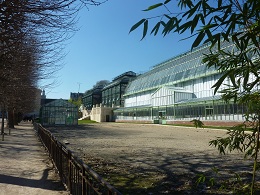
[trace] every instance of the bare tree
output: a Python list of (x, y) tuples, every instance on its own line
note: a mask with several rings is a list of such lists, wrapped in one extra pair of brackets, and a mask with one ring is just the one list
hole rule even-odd
[(102, 88), (106, 86), (110, 81), (106, 80), (99, 80), (101, 81), (97, 81), (95, 85), (94, 84), (93, 88)]
[[(36, 96), (35, 92), (40, 79), (45, 79), (49, 78), (57, 71), (61, 68), (60, 62), (63, 55), (62, 50), (64, 46), (64, 42), (72, 36), (75, 31), (75, 24), (77, 20), (77, 14), (80, 9), (85, 6), (95, 5), (99, 5), (103, 2), (88, 0), (57, 0), (53, 1), (47, 0), (33, 1), (13, 0), (14, 1), (4, 0), (0, 2), (0, 69), (0, 106), (3, 113), (6, 109), (13, 113), (14, 110), (25, 111), (32, 107), (30, 99)], [(9, 123), (12, 128), (13, 124)], [(8, 119), (10, 123), (11, 118)]]

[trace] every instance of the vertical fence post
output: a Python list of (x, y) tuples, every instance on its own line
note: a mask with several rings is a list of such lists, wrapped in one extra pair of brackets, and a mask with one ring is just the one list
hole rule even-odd
[(82, 166), (82, 195), (85, 195), (86, 193), (86, 171), (83, 165)]
[(72, 173), (71, 160), (72, 156), (70, 155), (72, 155), (70, 150), (68, 150), (68, 188), (71, 193), (72, 191)]
[(50, 151), (51, 157), (53, 160), (54, 155), (53, 157), (53, 142), (52, 135), (50, 135)]
[[(72, 151), (68, 150), (66, 147), (56, 140), (56, 139), (51, 133), (45, 129), (40, 125), (35, 126), (37, 133), (41, 141), (48, 151), (50, 156), (55, 164), (60, 174), (61, 178), (67, 186), (67, 189), (71, 194), (76, 195), (102, 194), (113, 195), (120, 195), (122, 194), (111, 186), (92, 170), (87, 166), (83, 162), (73, 155)], [(107, 189), (103, 189), (104, 186)]]
[(54, 149), (53, 154), (54, 152), (54, 157), (53, 158), (54, 162), (56, 165), (56, 167), (58, 163), (57, 156), (58, 151), (57, 142), (56, 140), (53, 136), (53, 141)]
[(62, 145), (60, 144), (58, 144), (59, 150), (59, 164), (58, 168), (60, 175), (60, 176), (62, 179), (63, 181), (63, 156), (61, 155), (63, 155), (62, 151), (63, 153), (62, 149)]

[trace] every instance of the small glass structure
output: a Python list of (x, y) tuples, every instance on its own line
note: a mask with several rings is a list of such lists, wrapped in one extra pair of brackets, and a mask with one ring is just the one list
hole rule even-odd
[(40, 110), (40, 121), (42, 125), (77, 125), (78, 123), (78, 107), (75, 105), (71, 103), (66, 100), (60, 99), (56, 100), (55, 100), (42, 106)]

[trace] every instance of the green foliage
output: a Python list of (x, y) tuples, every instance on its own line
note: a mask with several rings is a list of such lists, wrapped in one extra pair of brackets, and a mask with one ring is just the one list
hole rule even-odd
[(220, 137), (216, 139), (209, 142), (210, 145), (213, 146), (217, 147), (219, 152), (222, 154), (226, 154), (226, 152), (231, 152), (235, 150), (245, 153), (245, 157), (251, 156), (252, 157), (255, 155), (254, 150), (256, 142), (256, 139), (254, 135), (256, 131), (250, 132), (246, 132), (246, 125), (241, 124), (243, 125), (238, 125), (228, 129), (227, 133), (227, 137)]
[(203, 174), (198, 174), (198, 179), (196, 181), (197, 186), (200, 184), (205, 182), (206, 178), (207, 177)]
[[(147, 35), (148, 29), (148, 21), (159, 19), (151, 30), (151, 34), (157, 35), (160, 29), (163, 36), (165, 36), (173, 32), (180, 34), (189, 31), (192, 37), (196, 37), (192, 45), (192, 49), (204, 43), (210, 43), (212, 51), (205, 56), (204, 62), (208, 64), (208, 66), (215, 66), (219, 71), (224, 72), (220, 80), (214, 85), (216, 93), (225, 79), (229, 78), (232, 82), (232, 91), (236, 92), (240, 87), (242, 85), (244, 91), (250, 91), (257, 85), (259, 85), (260, 75), (259, 73), (260, 65), (258, 56), (260, 52), (260, 28), (259, 24), (260, 18), (260, 1), (256, 0), (250, 0), (240, 1), (234, 0), (226, 1), (218, 0), (216, 4), (211, 1), (205, 0), (191, 1), (193, 0), (178, 0), (179, 12), (176, 12), (176, 8), (175, 1), (170, 0), (166, 1), (162, 1), (150, 6), (142, 11), (150, 11), (164, 6), (166, 12), (159, 16), (148, 18), (144, 18), (132, 26), (130, 32), (143, 25), (143, 34), (142, 39)], [(234, 43), (234, 48), (231, 50), (225, 50), (222, 45), (225, 44), (223, 41)], [(249, 81), (250, 75), (254, 75), (253, 81)], [(222, 93), (225, 94), (227, 90)]]
[[(215, 93), (220, 92), (225, 101), (232, 101), (241, 104), (247, 105), (246, 121), (245, 125), (235, 126), (227, 130), (227, 137), (219, 138), (210, 142), (210, 145), (217, 147), (220, 153), (224, 154), (236, 150), (244, 153), (246, 157), (250, 157), (254, 158), (254, 163), (252, 181), (250, 193), (254, 194), (254, 187), (256, 171), (258, 167), (258, 163), (260, 119), (260, 95), (259, 91), (260, 79), (260, 27), (259, 23), (260, 19), (260, 0), (246, 0), (242, 1), (232, 0), (227, 1), (219, 0), (215, 2), (207, 0), (200, 0), (196, 1), (190, 0), (177, 0), (179, 12), (176, 12), (176, 6), (174, 0), (163, 1), (157, 0), (160, 2), (148, 7), (145, 11), (150, 11), (159, 8), (165, 7), (165, 13), (157, 17), (145, 18), (136, 23), (131, 29), (130, 32), (143, 25), (143, 33), (142, 40), (147, 34), (148, 30), (148, 21), (159, 19), (151, 30), (151, 34), (157, 35), (160, 30), (163, 36), (169, 35), (172, 32), (180, 34), (190, 31), (190, 36), (195, 38), (191, 48), (192, 49), (204, 43), (210, 44), (210, 50), (203, 60), (209, 67), (214, 67), (222, 73), (221, 77), (213, 86)], [(252, 127), (253, 133), (246, 132), (246, 127)], [(199, 127), (199, 121), (193, 120), (194, 126)], [(232, 48), (225, 48), (226, 43), (232, 44)], [(230, 80), (228, 85), (223, 86), (223, 81)], [(201, 174), (200, 181), (205, 181), (205, 179)]]
[(162, 6), (163, 4), (164, 3), (160, 3), (153, 5), (142, 11), (149, 11), (158, 7)]
[[(218, 4), (207, 0), (191, 1), (193, 0), (178, 0), (179, 12), (176, 12), (176, 7), (175, 2), (171, 0), (166, 1), (154, 4), (143, 10), (144, 11), (150, 11), (160, 7), (164, 7), (166, 12), (170, 14), (163, 14), (160, 16), (143, 19), (144, 20), (149, 20), (159, 18), (158, 22), (155, 26), (163, 21), (166, 25), (164, 27), (164, 35), (172, 32), (185, 33), (189, 28), (192, 34), (197, 37), (193, 45), (199, 45), (203, 40), (207, 42), (208, 41), (219, 44), (221, 39), (229, 40), (229, 36), (232, 35), (240, 29), (246, 29), (245, 36), (250, 39), (257, 45), (256, 35), (259, 33), (259, 9), (260, 11), (259, 1), (255, 0), (247, 0), (242, 2), (234, 0), (230, 0), (229, 2), (218, 0)], [(239, 33), (236, 33), (233, 38), (237, 40)], [(168, 21), (172, 20), (176, 21), (173, 23)], [(205, 36), (207, 39), (200, 39)]]
[(212, 188), (213, 187), (217, 188), (220, 192), (228, 191), (232, 190), (232, 194), (239, 194), (243, 195), (250, 194), (250, 185), (245, 181), (243, 181), (243, 180), (239, 174), (235, 172), (230, 172), (231, 176), (231, 177), (225, 180), (221, 180), (224, 176), (220, 171), (218, 168), (214, 167), (213, 166), (212, 171), (214, 174), (213, 176), (209, 177), (202, 173), (198, 174), (197, 177), (196, 183), (197, 187), (200, 185), (204, 185), (208, 186)]
[(189, 121), (193, 123), (196, 128), (200, 127), (198, 128), (204, 128), (204, 123), (198, 119), (194, 119), (191, 121)]
[(78, 106), (78, 109), (80, 107), (82, 103), (82, 99), (80, 98), (76, 99), (78, 100), (69, 99), (68, 102), (69, 102), (77, 106)]
[[(238, 102), (242, 104), (247, 104), (247, 109), (246, 120), (244, 124), (235, 126), (227, 130), (227, 137), (222, 138), (218, 138), (214, 140), (210, 141), (210, 145), (217, 147), (220, 153), (225, 154), (226, 151), (231, 152), (235, 150), (244, 153), (245, 158), (251, 157), (254, 161), (252, 175), (252, 181), (250, 189), (250, 193), (254, 195), (256, 173), (259, 167), (258, 158), (259, 148), (260, 144), (259, 142), (259, 138), (260, 124), (259, 126), (260, 118), (260, 92), (254, 92), (250, 93), (245, 90), (242, 94), (236, 93), (228, 93), (228, 90), (224, 97), (228, 100), (233, 96), (235, 96)], [(250, 126), (253, 130), (250, 132), (246, 131), (246, 126)]]

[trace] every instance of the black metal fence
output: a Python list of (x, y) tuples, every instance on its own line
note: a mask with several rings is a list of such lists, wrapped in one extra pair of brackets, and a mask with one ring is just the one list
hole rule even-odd
[(101, 177), (89, 167), (70, 150), (66, 146), (61, 143), (52, 135), (50, 131), (42, 127), (40, 124), (34, 123), (34, 128), (37, 134), (41, 141), (48, 151), (51, 158), (59, 173), (61, 179), (69, 191), (73, 195), (101, 195), (105, 194), (110, 195), (121, 195), (121, 193), (112, 186)]

